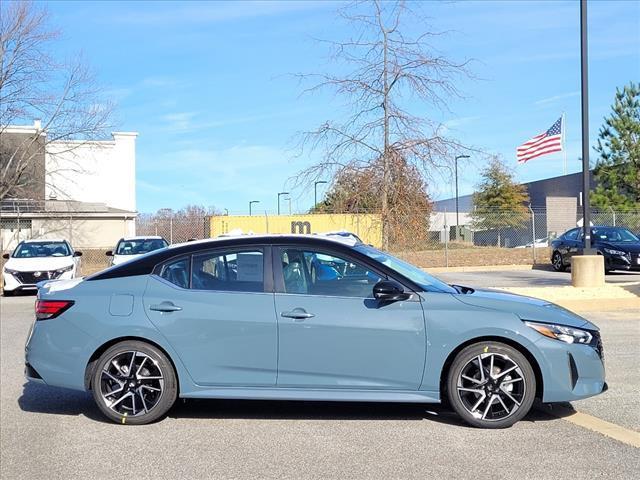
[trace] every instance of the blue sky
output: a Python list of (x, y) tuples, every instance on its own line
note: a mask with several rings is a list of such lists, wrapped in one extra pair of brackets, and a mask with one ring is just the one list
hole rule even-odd
[[(215, 205), (232, 213), (246, 213), (248, 200), (261, 200), (257, 209), (273, 211), (276, 207), (276, 193), (284, 189), (286, 179), (318, 158), (313, 152), (295, 157), (296, 134), (335, 117), (341, 103), (328, 92), (301, 96), (302, 87), (291, 73), (333, 71), (326, 47), (316, 38), (343, 39), (349, 35), (349, 27), (339, 22), (334, 12), (340, 3), (303, 1), (271, 2), (51, 2), (46, 5), (64, 38), (55, 46), (61, 56), (82, 51), (117, 104), (117, 130), (139, 131), (137, 150), (137, 203), (141, 213), (191, 204)], [(562, 174), (562, 154), (552, 154), (519, 167), (514, 160), (517, 145), (550, 127), (563, 111), (567, 113), (566, 138), (569, 173), (580, 170), (580, 108), (579, 1), (462, 1), (458, 2), (423, 2), (420, 6), (435, 30), (449, 32), (433, 41), (439, 51), (455, 60), (473, 59), (471, 66), (475, 79), (465, 79), (458, 84), (466, 98), (452, 100), (447, 113), (417, 104), (414, 111), (444, 123), (452, 135), (464, 144), (502, 155), (515, 170), (519, 181), (530, 181)], [(590, 123), (592, 145), (604, 116), (608, 114), (616, 87), (640, 78), (640, 2), (590, 1), (589, 5)], [(477, 157), (461, 168), (460, 194), (471, 193), (485, 160)], [(454, 193), (451, 178), (444, 174), (430, 182), (429, 189), (433, 199), (448, 198)], [(311, 207), (313, 191), (292, 191), (293, 208), (301, 210)], [(407, 27), (418, 32), (423, 27), (416, 23)]]

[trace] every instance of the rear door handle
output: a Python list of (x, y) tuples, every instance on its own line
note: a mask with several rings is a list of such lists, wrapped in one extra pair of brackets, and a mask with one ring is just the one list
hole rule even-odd
[(159, 304), (153, 304), (149, 306), (149, 309), (153, 311), (166, 312), (170, 312), (181, 311), (182, 307), (177, 306), (172, 303), (173, 302), (166, 301)]
[(301, 320), (311, 318), (315, 316), (315, 315), (311, 313), (307, 313), (304, 309), (300, 308), (295, 308), (294, 310), (281, 312), (281, 316), (287, 318), (291, 318)]

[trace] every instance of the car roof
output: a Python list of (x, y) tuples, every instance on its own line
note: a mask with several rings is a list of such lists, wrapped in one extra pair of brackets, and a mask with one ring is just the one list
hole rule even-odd
[(24, 240), (21, 242), (26, 243), (41, 243), (45, 242), (56, 243), (68, 243), (67, 240), (60, 238), (42, 238), (40, 239), (30, 239)]
[(165, 239), (161, 236), (153, 235), (142, 235), (138, 236), (134, 236), (124, 237), (119, 240), (122, 241), (127, 241), (151, 239), (158, 239), (163, 240)]
[(196, 245), (200, 246), (210, 243), (215, 246), (220, 242), (228, 243), (231, 240), (235, 240), (234, 244), (242, 244), (245, 239), (249, 244), (263, 243), (267, 244), (272, 243), (280, 243), (287, 242), (300, 243), (310, 238), (325, 240), (328, 242), (337, 243), (352, 247), (360, 243), (355, 238), (335, 235), (321, 234), (240, 234), (236, 235), (228, 235), (198, 240), (170, 245), (168, 249), (178, 248), (187, 245)]

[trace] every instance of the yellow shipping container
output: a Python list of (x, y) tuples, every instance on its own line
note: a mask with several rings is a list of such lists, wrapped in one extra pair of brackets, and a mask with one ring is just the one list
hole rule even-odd
[(381, 219), (379, 214), (302, 214), (302, 215), (256, 216), (211, 216), (210, 221), (210, 228), (211, 238), (222, 234), (226, 234), (235, 230), (240, 230), (244, 233), (264, 234), (268, 233), (277, 234), (307, 234), (322, 233), (334, 231), (347, 231), (355, 234), (365, 242), (380, 248), (382, 241)]

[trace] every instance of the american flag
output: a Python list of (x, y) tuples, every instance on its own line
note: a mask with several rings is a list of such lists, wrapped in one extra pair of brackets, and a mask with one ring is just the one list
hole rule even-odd
[(562, 151), (562, 116), (545, 132), (538, 135), (529, 140), (517, 148), (517, 157), (518, 163), (524, 163), (534, 158), (555, 152)]

